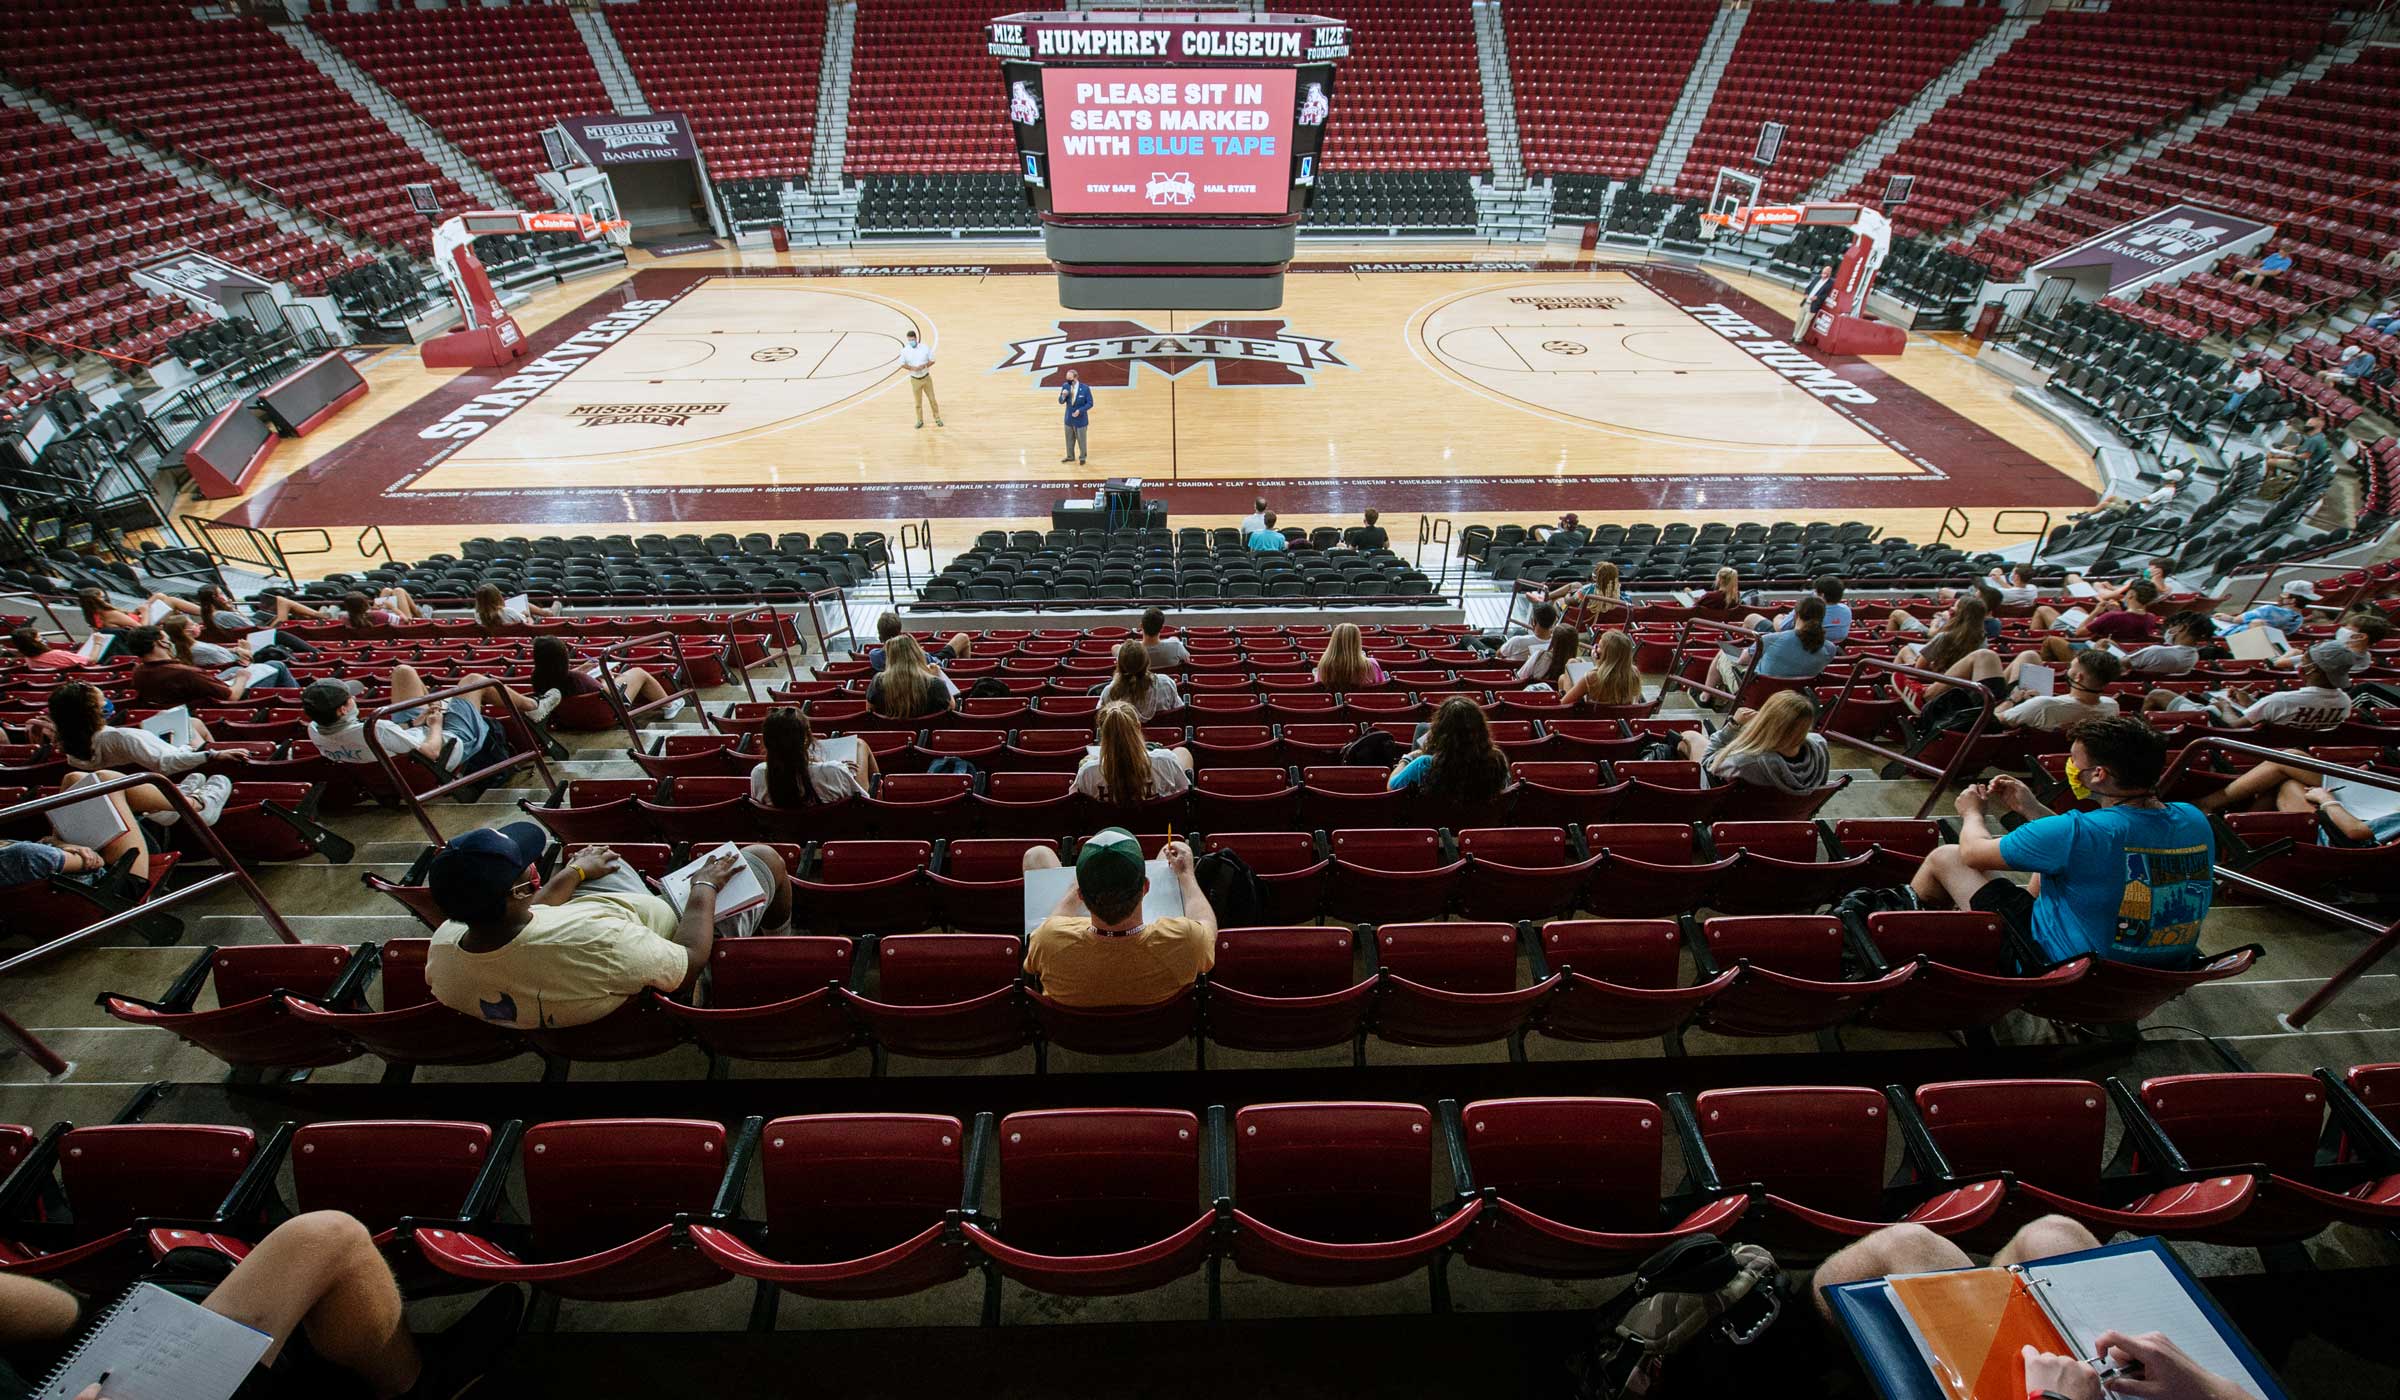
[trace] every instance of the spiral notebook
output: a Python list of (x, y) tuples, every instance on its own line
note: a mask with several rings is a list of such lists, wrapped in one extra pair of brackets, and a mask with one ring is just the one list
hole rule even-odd
[(151, 1284), (137, 1284), (105, 1312), (34, 1394), (37, 1400), (70, 1400), (105, 1374), (107, 1400), (228, 1400), (274, 1341), (271, 1336)]

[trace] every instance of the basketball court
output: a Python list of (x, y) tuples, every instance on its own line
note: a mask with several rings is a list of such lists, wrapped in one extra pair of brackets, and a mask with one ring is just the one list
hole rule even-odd
[[(1304, 248), (1274, 313), (1062, 312), (1048, 265), (1024, 250), (961, 250), (936, 263), (919, 250), (787, 255), (700, 253), (554, 289), (518, 310), (532, 353), (506, 369), (430, 372), (403, 346), (367, 366), (372, 393), (318, 433), (288, 445), (249, 498), (186, 507), (266, 529), (322, 528), (338, 542), (325, 567), (341, 567), (359, 530), (379, 524), (396, 553), (417, 558), (474, 535), (852, 529), (931, 519), (938, 550), (964, 545), (978, 530), (1046, 525), (1049, 507), (1107, 477), (1142, 476), (1180, 524), (1227, 524), (1263, 492), (1291, 524), (1335, 523), (1376, 505), (1405, 539), (1417, 513), (1466, 522), (1543, 519), (1568, 510), (1615, 519), (1857, 518), (1926, 540), (1953, 506), (1984, 533), (2000, 508), (2079, 509), (2093, 499), (2084, 453), (1944, 339), (1916, 336), (1899, 360), (1832, 359), (1785, 343), (1794, 294), (1776, 284), (1657, 261), (1508, 259), (1415, 246), (1406, 261)], [(1090, 465), (1061, 462), (1056, 388), (1071, 365), (1095, 388)], [(932, 347), (944, 425), (917, 429), (898, 351), (912, 328)]]

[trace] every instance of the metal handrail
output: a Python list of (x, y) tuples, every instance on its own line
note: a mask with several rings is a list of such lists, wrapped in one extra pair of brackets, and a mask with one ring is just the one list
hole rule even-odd
[[(698, 713), (706, 730), (714, 727), (696, 687), (692, 685), (680, 634), (671, 630), (623, 639), (602, 648), (596, 655), (601, 677), (601, 689), (627, 735), (629, 748), (639, 751), (641, 743), (637, 722), (641, 717), (665, 709), (680, 699), (688, 702)], [(615, 660), (621, 653), (657, 643), (663, 639), (672, 647), (678, 687), (667, 691), (660, 699), (637, 707), (628, 707), (615, 679)]]
[[(131, 909), (112, 914), (81, 930), (55, 938), (0, 962), (0, 977), (25, 966), (49, 960), (73, 946), (99, 938), (230, 883), (238, 884), (279, 940), (289, 945), (303, 942), (277, 912), (246, 868), (237, 860), (172, 779), (156, 772), (142, 772), (82, 785), (29, 799), (0, 810), (0, 824), (10, 824), (56, 808), (141, 787), (156, 789), (178, 817), (179, 827), (199, 840), (219, 871), (180, 889), (163, 892)], [(35, 1034), (1, 1011), (0, 1029), (51, 1076), (63, 1074), (70, 1066)]]
[[(255, 527), (187, 513), (181, 517), (182, 523), (192, 531), (204, 553), (213, 560), (226, 564), (252, 565), (269, 570), (274, 577), (292, 579), (294, 575), (275, 536)], [(220, 532), (231, 534), (251, 550), (253, 557), (239, 558), (218, 543), (216, 536)]]
[[(841, 588), (829, 588), (802, 594), (806, 617), (816, 635), (818, 656), (829, 659), (832, 653), (830, 643), (836, 637), (847, 639), (850, 650), (856, 651), (856, 638), (854, 621), (847, 607), (847, 595)], [(829, 630), (825, 625), (822, 609), (826, 598), (832, 598), (841, 608), (842, 624), (838, 630)]]
[(1986, 686), (1881, 657), (1854, 657), (1851, 672), (1826, 715), (1839, 714), (1863, 676), (1878, 671), (1897, 676), (1904, 675), (1961, 689), (1977, 698), (1978, 713), (1945, 765), (1937, 766), (1910, 755), (1885, 748), (1865, 738), (1826, 728), (1819, 731), (1828, 739), (1893, 762), (1934, 780), (1916, 815), (1921, 819), (1927, 817), (1995, 716), (1995, 701)]
[(1971, 527), (1971, 521), (1961, 508), (1954, 506), (1946, 507), (1942, 520), (1932, 544), (1936, 546), (1953, 537), (1963, 540)]
[(767, 635), (777, 661), (788, 677), (794, 669), (790, 658), (791, 644), (785, 634), (781, 615), (771, 603), (763, 603), (757, 607), (726, 615), (722, 657), (725, 663), (738, 672), (750, 700), (756, 702), (759, 698), (750, 665), (742, 654), (740, 622), (764, 615), (767, 625)]
[(2052, 518), (2050, 510), (2039, 508), (2003, 508), (1995, 512), (1991, 528), (1995, 535), (2005, 537), (2024, 537), (2026, 532), (2005, 530), (2002, 522), (2011, 515), (2038, 515), (2042, 523), (2038, 531), (2031, 533), (2036, 544), (2027, 562), (2037, 561), (2049, 538)]
[[(2216, 879), (2294, 909), (2375, 936), (2365, 949), (2327, 979), (2291, 1012), (2277, 1019), (2286, 1029), (2298, 1031), (2377, 962), (2400, 947), (2400, 922), (2384, 924), (2220, 865), (2213, 870)], [(2212, 733), (2194, 735), (2168, 766), (2155, 790), (2168, 792), (2200, 752), (2211, 749), (2246, 755), (2278, 764), (2295, 762), (2294, 753)], [(2400, 791), (2400, 775), (2334, 764), (2310, 758), (2306, 766), (2320, 775), (2387, 790)]]
[(21, 601), (32, 603), (48, 617), (52, 625), (49, 633), (43, 635), (53, 635), (71, 642), (76, 641), (76, 636), (55, 611), (52, 601), (32, 592), (22, 591), (0, 592), (0, 605)]
[(2253, 605), (2281, 570), (2301, 570), (2336, 575), (2360, 572), (2360, 565), (2333, 565), (2288, 561), (2280, 561), (2264, 567), (2252, 593), (2244, 602), (2244, 610)]
[[(409, 804), (415, 817), (436, 846), (446, 845), (446, 838), (424, 804), (531, 762), (545, 791), (555, 786), (538, 741), (484, 768), (456, 775), (420, 794), (399, 770), (395, 757), (384, 750), (377, 726), (398, 711), (421, 709), (437, 701), (481, 694), (504, 682), (485, 680), (455, 685), (408, 700), (391, 700), (363, 717), (365, 742), (393, 786)], [(508, 722), (514, 723), (516, 718), (512, 707)]]

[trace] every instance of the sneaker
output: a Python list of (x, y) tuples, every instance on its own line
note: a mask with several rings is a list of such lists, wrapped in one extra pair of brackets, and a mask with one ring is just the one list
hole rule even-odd
[(671, 699), (658, 713), (658, 719), (662, 722), (674, 720), (684, 711), (688, 703), (685, 697), (678, 696)]
[(935, 421), (935, 426), (938, 428), (945, 426), (944, 422), (938, 415)]
[[(213, 775), (201, 778), (196, 791), (189, 777), (182, 786), (186, 794), (198, 809), (203, 824), (213, 826), (218, 820), (232, 792), (233, 784), (231, 778), (221, 775)], [(196, 774), (192, 778), (202, 777)]]
[(918, 420), (915, 424), (916, 429), (922, 430), (926, 426), (922, 420)]
[(546, 720), (558, 707), (563, 701), (563, 692), (558, 689), (551, 689), (538, 697), (536, 706), (531, 713), (531, 718), (538, 722)]
[(419, 1379), (399, 1400), (452, 1400), (472, 1390), (516, 1337), (524, 1308), (521, 1291), (512, 1286), (494, 1289), (456, 1322), (441, 1333), (417, 1339), (422, 1361)]

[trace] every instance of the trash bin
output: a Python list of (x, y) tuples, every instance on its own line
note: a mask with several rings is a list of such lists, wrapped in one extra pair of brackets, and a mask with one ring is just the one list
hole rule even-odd
[(2003, 313), (2001, 305), (1997, 302), (1987, 304), (1981, 308), (1971, 334), (1973, 339), (1980, 343), (1987, 342), (1997, 330)]
[(780, 223), (771, 226), (771, 240), (773, 249), (778, 253), (789, 252), (789, 240), (786, 227)]
[(1587, 221), (1583, 227), (1580, 243), (1581, 250), (1590, 251), (1597, 249), (1600, 235), (1600, 224), (1596, 221)]

